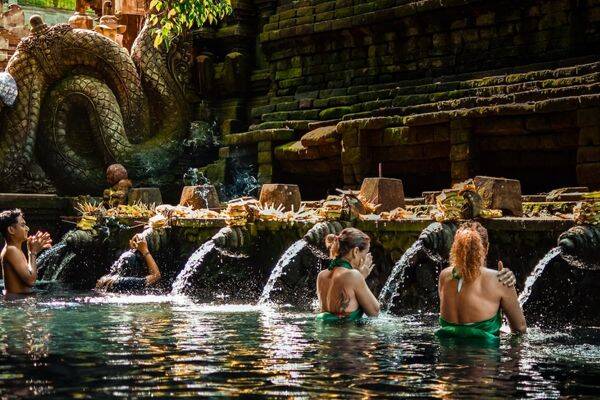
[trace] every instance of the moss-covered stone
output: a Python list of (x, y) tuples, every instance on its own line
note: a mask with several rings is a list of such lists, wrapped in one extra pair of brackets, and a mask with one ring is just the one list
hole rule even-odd
[(336, 107), (328, 108), (324, 110), (319, 113), (319, 119), (324, 120), (342, 118), (344, 115), (352, 112), (352, 107), (344, 106), (341, 107)]

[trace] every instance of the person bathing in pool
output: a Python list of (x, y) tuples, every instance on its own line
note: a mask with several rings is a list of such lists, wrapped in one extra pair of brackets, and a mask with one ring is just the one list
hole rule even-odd
[(161, 277), (161, 273), (157, 265), (148, 248), (146, 240), (139, 235), (135, 235), (130, 241), (130, 247), (137, 250), (141, 254), (148, 269), (148, 274), (144, 277), (122, 277), (118, 275), (113, 275), (109, 274), (102, 277), (97, 281), (96, 288), (105, 290), (110, 292), (133, 293), (138, 293), (143, 292), (157, 283)]
[[(22, 212), (18, 209), (4, 211), (0, 213), (0, 232), (4, 237), (6, 244), (0, 254), (0, 261), (2, 265), (2, 272), (5, 286), (4, 291), (4, 295), (25, 294), (30, 294), (37, 278), (37, 255), (40, 251), (51, 247), (52, 241), (48, 233), (37, 232), (34, 236), (28, 236), (29, 229), (27, 225)], [(22, 250), (23, 242), (27, 242), (28, 259), (26, 258)]]
[(506, 315), (511, 329), (513, 333), (526, 333), (526, 322), (514, 286), (514, 276), (511, 272), (510, 286), (499, 281), (499, 276), (506, 275), (502, 262), (498, 262), (498, 270), (486, 269), (486, 258), (489, 247), (487, 230), (478, 222), (466, 222), (460, 226), (456, 233), (450, 255), (450, 266), (442, 271), (439, 277), (440, 315), (439, 319), (441, 327), (435, 334), (440, 337), (458, 337), (479, 338), (497, 340), (502, 323), (502, 311)]
[(360, 230), (353, 228), (346, 228), (338, 235), (329, 234), (326, 238), (326, 245), (330, 252), (331, 261), (328, 269), (320, 272), (317, 278), (317, 293), (322, 313), (317, 316), (317, 320), (330, 321), (354, 321), (360, 319), (364, 313), (370, 316), (378, 316), (380, 309), (379, 303), (367, 285), (366, 280), (373, 268), (372, 256), (369, 252), (370, 248), (370, 238)]

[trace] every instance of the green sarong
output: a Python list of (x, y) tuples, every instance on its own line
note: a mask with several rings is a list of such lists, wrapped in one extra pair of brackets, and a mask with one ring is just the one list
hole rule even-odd
[(335, 314), (328, 312), (322, 312), (316, 316), (316, 320), (322, 322), (334, 322), (332, 323), (351, 321), (349, 322), (357, 321), (361, 319), (363, 315), (363, 311), (360, 307), (358, 309), (345, 316), (339, 316)]
[(443, 338), (470, 338), (492, 340), (499, 340), (499, 332), (502, 325), (502, 318), (501, 313), (499, 310), (498, 313), (493, 317), (487, 320), (479, 322), (462, 324), (457, 324), (446, 321), (440, 315), (439, 320), (441, 328), (435, 332), (436, 336)]

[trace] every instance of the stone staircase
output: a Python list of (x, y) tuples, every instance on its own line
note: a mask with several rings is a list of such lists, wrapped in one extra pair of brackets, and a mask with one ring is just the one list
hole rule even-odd
[[(513, 146), (543, 144), (526, 140), (527, 132), (548, 132), (569, 129), (578, 131), (579, 140), (566, 140), (566, 145), (577, 147), (577, 175), (586, 184), (594, 184), (597, 179), (588, 172), (600, 166), (600, 140), (595, 117), (600, 101), (600, 62), (596, 56), (512, 68), (434, 78), (401, 81), (396, 83), (349, 87), (344, 89), (327, 89), (285, 97), (273, 97), (272, 104), (254, 108), (251, 113), (255, 121), (246, 132), (225, 136), (225, 143), (230, 146), (259, 146), (259, 178), (264, 182), (272, 180), (274, 159), (280, 164), (284, 171), (291, 174), (341, 172), (343, 185), (354, 186), (374, 170), (372, 160), (385, 163), (394, 176), (406, 174), (446, 174), (455, 182), (464, 179), (473, 173), (478, 160), (472, 145), (479, 131), (488, 136), (502, 133), (515, 136)], [(337, 133), (326, 141), (301, 141), (303, 135), (325, 126)], [(552, 144), (544, 143), (548, 150), (554, 149)]]

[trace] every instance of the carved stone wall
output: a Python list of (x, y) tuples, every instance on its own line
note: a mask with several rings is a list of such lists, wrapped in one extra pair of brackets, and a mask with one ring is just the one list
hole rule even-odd
[[(323, 182), (321, 192), (336, 186), (356, 187), (364, 177), (376, 175), (380, 162), (385, 176), (403, 178), (409, 195), (444, 186), (477, 173), (490, 173), (523, 179), (525, 192), (543, 191), (556, 186), (575, 184), (600, 187), (599, 127), (591, 116), (599, 103), (600, 2), (596, 0), (573, 2), (564, 0), (540, 1), (423, 0), (419, 1), (393, 0), (362, 1), (344, 0), (279, 1), (273, 13), (263, 13), (264, 24), (260, 25), (251, 84), (261, 82), (262, 92), (251, 86), (247, 130), (225, 131), (222, 158), (253, 154), (260, 181)], [(330, 127), (337, 133), (322, 143), (302, 141), (305, 135), (323, 127)]]

